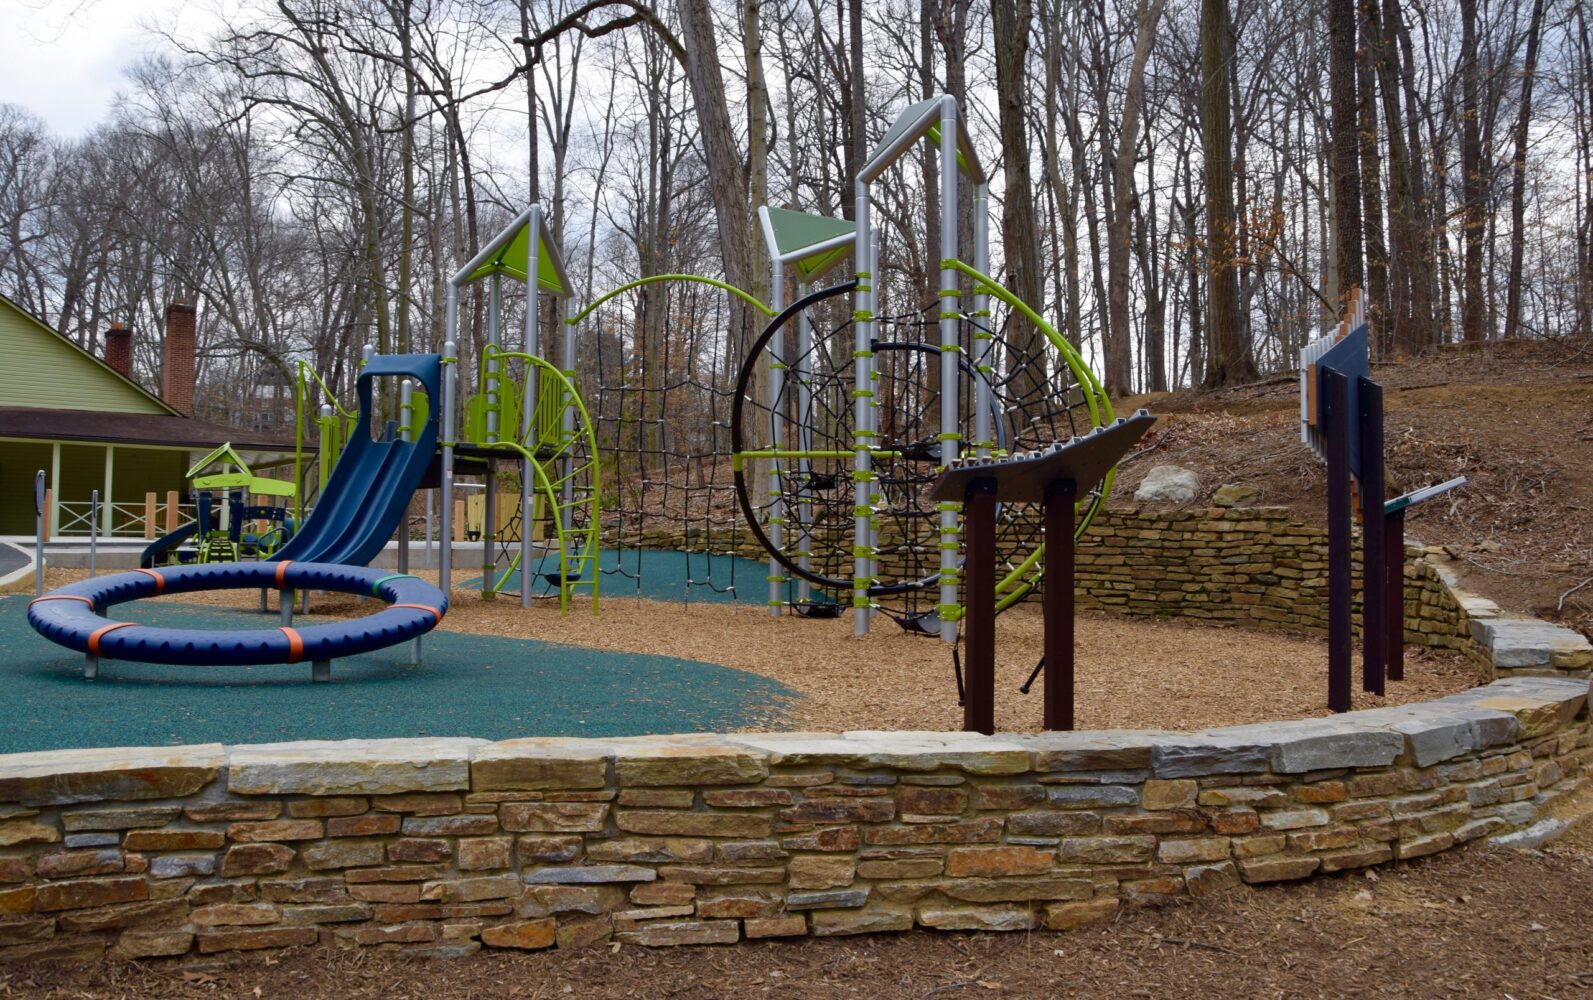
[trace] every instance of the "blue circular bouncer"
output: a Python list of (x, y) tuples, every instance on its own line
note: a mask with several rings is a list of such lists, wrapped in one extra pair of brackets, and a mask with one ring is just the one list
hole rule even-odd
[[(311, 663), (313, 680), (329, 681), (332, 658), (361, 654), (416, 639), (416, 663), (419, 637), (437, 626), (448, 609), (447, 597), (436, 587), (410, 575), (339, 564), (282, 561), (219, 563), (126, 572), (69, 584), (29, 603), (28, 622), (41, 636), (87, 655), (85, 677), (96, 677), (99, 658), (179, 665), (218, 666)], [(274, 589), (282, 592), (282, 624), (279, 628), (232, 631), (157, 628), (105, 618), (102, 613), (111, 606), (148, 597), (219, 589), (261, 589)], [(386, 609), (357, 619), (297, 628), (291, 626), (294, 592), (320, 590), (374, 597), (388, 602)]]

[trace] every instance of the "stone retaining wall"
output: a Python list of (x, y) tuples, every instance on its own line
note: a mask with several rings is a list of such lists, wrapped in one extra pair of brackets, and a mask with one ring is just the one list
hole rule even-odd
[[(1206, 622), (1326, 634), (1327, 628), (1327, 534), (1322, 528), (1297, 521), (1286, 507), (1161, 511), (1124, 508), (1103, 510), (1077, 546), (1077, 596), (1079, 607), (1131, 615), (1188, 618)], [(1574, 631), (1503, 613), (1496, 604), (1463, 588), (1444, 549), (1411, 545), (1406, 550), (1405, 640), (1408, 644), (1456, 650), (1502, 673), (1552, 673), (1586, 677), (1593, 668), (1593, 646)], [(709, 539), (702, 532), (654, 531), (634, 540), (654, 548), (699, 548)], [(764, 554), (747, 533), (717, 532), (711, 537), (713, 548), (760, 560)], [(1360, 554), (1357, 542), (1353, 565), (1358, 600), (1360, 592)]]
[(1553, 799), (1584, 784), (1593, 756), (1585, 681), (1517, 676), (1432, 703), (1317, 719), (1193, 732), (1092, 732), (994, 736), (918, 733), (705, 735), (603, 740), (533, 739), (503, 742), (451, 739), (63, 751), (0, 757), (0, 960), (202, 954), (322, 943), (454, 956), (485, 948), (572, 948), (608, 941), (662, 945), (912, 929), (1067, 929), (1102, 919), (1128, 905), (1412, 858), (1531, 824)]

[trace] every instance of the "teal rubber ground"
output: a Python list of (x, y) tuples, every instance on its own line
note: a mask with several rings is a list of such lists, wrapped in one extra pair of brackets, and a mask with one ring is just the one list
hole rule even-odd
[[(765, 604), (768, 598), (768, 564), (730, 555), (709, 555), (663, 550), (623, 550), (601, 549), (599, 563), (602, 570), (600, 599), (634, 597), (665, 601)], [(556, 559), (546, 559), (533, 569), (533, 595), (556, 594), (537, 573), (556, 571)], [(503, 589), (508, 592), (519, 593), (519, 573), (511, 573)], [(478, 575), (461, 585), (467, 589), (478, 589), (483, 578)], [(589, 596), (589, 591), (580, 588), (576, 593), (576, 601)], [(641, 562), (638, 581), (638, 557)]]
[[(314, 739), (457, 736), (503, 739), (528, 736), (609, 736), (763, 728), (797, 696), (790, 689), (758, 675), (711, 664), (667, 657), (611, 652), (525, 640), (437, 631), (426, 637), (424, 664), (412, 668), (407, 645), (334, 662), (331, 684), (312, 684), (308, 664), (243, 667), (179, 667), (103, 660), (98, 681), (82, 678), (83, 658), (36, 635), (25, 622), (26, 596), (0, 597), (0, 682), (6, 704), (0, 712), (0, 753), (101, 746), (153, 746), (208, 742), (245, 743)], [(119, 618), (174, 628), (257, 628), (277, 617), (174, 603), (141, 601), (119, 607)], [(329, 620), (311, 614), (298, 621)]]

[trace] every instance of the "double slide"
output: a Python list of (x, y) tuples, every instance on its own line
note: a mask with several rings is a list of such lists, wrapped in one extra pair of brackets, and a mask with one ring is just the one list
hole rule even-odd
[[(394, 535), (435, 454), (439, 433), (441, 357), (433, 355), (377, 355), (367, 363), (358, 380), (359, 418), (316, 506), (299, 531), (274, 555), (272, 559), (367, 566)], [(428, 402), (427, 419), (411, 441), (376, 440), (371, 431), (373, 383), (378, 376), (415, 378), (423, 386)]]

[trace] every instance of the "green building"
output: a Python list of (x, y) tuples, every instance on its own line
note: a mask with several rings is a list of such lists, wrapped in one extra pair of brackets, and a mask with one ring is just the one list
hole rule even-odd
[(100, 531), (103, 536), (146, 537), (179, 516), (167, 510), (168, 495), (174, 491), (187, 502), (185, 475), (193, 459), (227, 442), (253, 462), (292, 455), (293, 443), (272, 437), (192, 419), (195, 363), (195, 309), (179, 303), (167, 309), (161, 395), (148, 391), (131, 378), (131, 331), (115, 326), (105, 334), (106, 357), (98, 359), (4, 296), (0, 296), (0, 536), (34, 534), (33, 484), (38, 470), (45, 470), (51, 493), (50, 537), (88, 535), (91, 491), (101, 490)]

